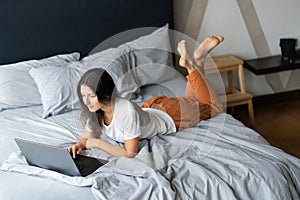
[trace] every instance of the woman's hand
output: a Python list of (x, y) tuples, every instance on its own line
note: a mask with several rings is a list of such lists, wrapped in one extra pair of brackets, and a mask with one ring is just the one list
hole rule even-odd
[(89, 139), (85, 138), (81, 138), (81, 140), (80, 138), (76, 144), (69, 147), (68, 146), (68, 150), (71, 154), (72, 153), (73, 158), (77, 157), (76, 156), (76, 154), (80, 154), (81, 151), (85, 149), (86, 149), (86, 141)]

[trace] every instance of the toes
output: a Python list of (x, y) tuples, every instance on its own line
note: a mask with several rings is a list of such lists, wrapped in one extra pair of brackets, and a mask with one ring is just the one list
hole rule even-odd
[(225, 38), (221, 35), (212, 35), (210, 36), (216, 39), (220, 42), (222, 42), (224, 39)]
[(181, 40), (181, 42), (180, 40), (178, 44), (181, 44), (186, 43), (186, 40)]
[(185, 50), (186, 46), (186, 41), (184, 40), (182, 40), (179, 42), (178, 43), (177, 49), (180, 54), (183, 54)]

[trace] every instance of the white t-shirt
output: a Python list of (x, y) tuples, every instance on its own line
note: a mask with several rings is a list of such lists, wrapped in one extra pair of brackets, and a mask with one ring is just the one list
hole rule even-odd
[[(136, 138), (150, 138), (158, 134), (165, 134), (172, 133), (176, 132), (176, 128), (173, 119), (166, 113), (160, 110), (151, 108), (141, 108), (137, 105), (128, 100), (120, 98), (117, 98), (115, 102), (114, 113), (112, 121), (108, 126), (103, 124), (102, 132), (107, 135), (114, 140), (120, 142), (124, 142), (124, 140), (128, 140)], [(88, 120), (85, 129), (88, 131), (92, 132)]]

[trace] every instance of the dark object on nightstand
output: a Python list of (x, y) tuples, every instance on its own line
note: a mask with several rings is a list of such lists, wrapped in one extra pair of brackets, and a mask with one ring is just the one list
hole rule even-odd
[(290, 62), (293, 62), (296, 57), (295, 49), (297, 41), (297, 39), (291, 38), (282, 38), (281, 40), (280, 38), (280, 43), (282, 58), (283, 61), (286, 60)]

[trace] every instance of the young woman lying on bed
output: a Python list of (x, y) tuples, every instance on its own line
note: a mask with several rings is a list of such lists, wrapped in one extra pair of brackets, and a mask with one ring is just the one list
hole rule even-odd
[[(217, 35), (212, 35), (205, 39), (194, 53), (194, 62), (188, 53), (186, 47), (186, 42), (183, 40), (178, 43), (178, 51), (180, 55), (179, 65), (186, 68), (188, 72), (187, 79), (187, 87), (185, 96), (181, 96), (173, 98), (162, 96), (155, 96), (144, 102), (141, 109), (138, 105), (128, 100), (119, 97), (114, 93), (115, 87), (114, 82), (110, 75), (104, 70), (99, 68), (89, 70), (84, 74), (79, 82), (77, 91), (82, 107), (81, 117), (86, 125), (82, 136), (75, 145), (69, 147), (68, 150), (75, 156), (85, 149), (98, 148), (117, 157), (123, 156), (128, 157), (133, 157), (138, 153), (139, 147), (139, 139), (150, 138), (158, 134), (166, 134), (175, 132), (195, 125), (200, 121), (211, 117), (222, 112), (222, 106), (203, 74), (204, 61), (208, 53), (221, 42), (225, 39), (221, 36)], [(116, 146), (98, 138), (100, 132), (104, 133), (116, 141), (125, 143), (124, 147)]]

